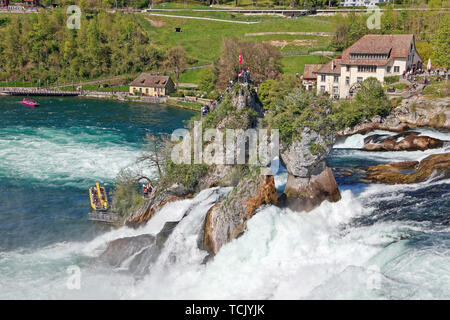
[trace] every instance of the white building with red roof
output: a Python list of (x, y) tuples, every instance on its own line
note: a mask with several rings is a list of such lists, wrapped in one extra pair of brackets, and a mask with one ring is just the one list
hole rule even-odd
[(369, 77), (376, 77), (382, 84), (387, 76), (401, 75), (409, 70), (421, 67), (423, 63), (415, 48), (414, 39), (414, 35), (365, 35), (351, 46), (344, 51), (340, 59), (334, 59), (321, 67), (317, 72), (317, 92), (327, 92), (334, 98), (346, 98), (352, 95), (353, 89), (364, 80)]

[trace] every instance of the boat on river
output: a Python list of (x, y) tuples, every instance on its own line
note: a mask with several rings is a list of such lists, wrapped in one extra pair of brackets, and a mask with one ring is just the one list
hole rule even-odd
[(95, 186), (89, 188), (90, 201), (92, 209), (95, 211), (107, 211), (109, 208), (108, 200), (107, 197), (106, 190), (104, 186), (100, 186), (98, 182), (97, 182)]
[(39, 104), (37, 101), (36, 101), (32, 99), (28, 98), (24, 98), (22, 101), (22, 104), (29, 106), (35, 107), (40, 105)]

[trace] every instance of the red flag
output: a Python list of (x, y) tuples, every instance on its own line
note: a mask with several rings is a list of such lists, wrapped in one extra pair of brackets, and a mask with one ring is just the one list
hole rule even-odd
[(239, 57), (239, 64), (242, 64), (242, 55), (240, 52)]

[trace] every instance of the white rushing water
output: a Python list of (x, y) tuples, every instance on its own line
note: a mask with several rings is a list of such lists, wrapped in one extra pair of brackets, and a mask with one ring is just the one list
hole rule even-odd
[[(422, 188), (423, 184), (407, 186), (391, 186), (377, 185), (371, 186), (357, 196), (350, 191), (342, 191), (342, 200), (336, 203), (325, 202), (310, 213), (297, 213), (271, 206), (262, 207), (248, 223), (248, 229), (241, 237), (224, 246), (212, 261), (201, 264), (207, 253), (198, 248), (197, 241), (207, 211), (220, 195), (231, 189), (206, 189), (194, 198), (171, 203), (158, 212), (147, 225), (136, 230), (124, 227), (108, 232), (87, 243), (61, 243), (32, 252), (18, 251), (0, 253), (0, 298), (61, 298), (168, 299), (295, 299), (318, 298), (322, 299), (399, 298), (450, 298), (450, 254), (446, 248), (437, 246), (424, 250), (420, 250), (409, 244), (409, 239), (401, 240), (405, 234), (421, 232), (424, 225), (406, 221), (378, 222), (367, 227), (349, 224), (353, 219), (371, 215), (373, 210), (370, 205), (384, 197), (401, 198), (407, 188)], [(151, 272), (141, 280), (136, 280), (130, 275), (116, 272), (85, 261), (86, 257), (95, 257), (101, 254), (110, 240), (145, 234), (158, 234), (165, 222), (179, 220), (185, 216), (170, 235), (157, 261), (151, 268)], [(66, 267), (78, 264), (81, 268), (81, 289), (69, 291), (67, 284), (69, 277)]]
[(87, 186), (84, 180), (95, 181), (112, 181), (121, 169), (136, 165), (134, 164), (141, 151), (139, 146), (132, 144), (124, 144), (119, 133), (109, 131), (101, 132), (103, 138), (99, 140), (99, 128), (85, 128), (78, 130), (74, 128), (67, 129), (57, 128), (29, 128), (18, 126), (0, 129), (0, 156), (2, 160), (0, 166), (0, 177), (7, 178), (20, 178), (30, 181), (44, 181), (45, 183), (61, 187), (68, 186)]

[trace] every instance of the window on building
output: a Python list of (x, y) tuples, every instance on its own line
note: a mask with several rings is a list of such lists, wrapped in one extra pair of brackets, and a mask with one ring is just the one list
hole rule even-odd
[(334, 82), (339, 82), (339, 76), (334, 76)]
[(358, 72), (376, 72), (377, 67), (375, 66), (358, 66)]
[(350, 81), (350, 77), (348, 76), (347, 75), (345, 82), (346, 85), (349, 85)]
[(386, 59), (388, 58), (388, 54), (361, 54), (357, 53), (359, 54), (350, 54), (351, 59)]
[(145, 90), (147, 95), (149, 93), (149, 89), (147, 88)]
[(348, 65), (346, 65), (346, 71), (349, 72), (350, 70), (350, 66)]
[(391, 71), (391, 66), (387, 66), (387, 73), (390, 73)]
[(320, 91), (323, 92), (325, 91), (325, 86), (320, 86)]
[(339, 94), (339, 90), (338, 86), (333, 86), (333, 94)]
[(357, 81), (358, 83), (362, 83), (363, 79), (362, 77), (357, 77)]
[(399, 71), (399, 66), (394, 66), (394, 72), (398, 73)]
[(326, 76), (325, 75), (321, 75), (321, 81), (324, 82), (325, 82), (326, 78)]

